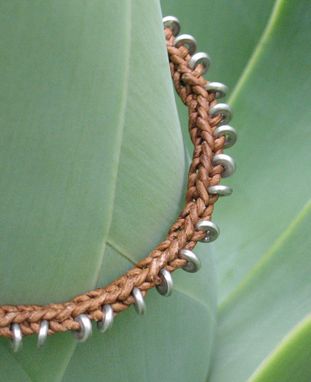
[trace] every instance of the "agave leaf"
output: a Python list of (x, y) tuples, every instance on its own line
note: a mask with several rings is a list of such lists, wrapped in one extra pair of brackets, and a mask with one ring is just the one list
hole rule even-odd
[[(180, 20), (181, 26), (181, 33), (192, 34), (197, 41), (198, 51), (208, 52), (211, 58), (212, 64), (206, 77), (210, 81), (216, 81), (225, 83), (231, 92), (244, 69), (265, 26), (275, 0), (267, 0), (261, 1), (251, 0), (247, 1), (239, 0), (232, 1), (228, 0), (220, 0), (216, 1), (204, 0), (162, 0), (161, 2), (163, 15), (174, 15)], [(187, 112), (178, 97), (176, 99), (181, 120), (184, 140), (190, 156), (192, 152), (192, 144), (189, 138), (187, 118)]]
[(184, 272), (179, 271), (174, 274), (174, 292), (169, 299), (161, 297), (153, 290), (146, 299), (147, 305), (147, 314), (143, 317), (138, 317), (133, 308), (118, 317), (111, 331), (103, 335), (97, 332), (88, 342), (77, 348), (65, 372), (63, 380), (67, 382), (75, 381), (78, 375), (81, 380), (104, 381), (110, 382), (129, 381), (141, 382), (148, 381), (188, 381), (192, 380), (205, 381), (209, 367), (210, 354), (214, 343), (215, 319), (215, 305), (206, 302), (210, 293), (214, 292), (215, 276), (212, 260), (207, 255), (202, 257), (203, 266), (200, 273), (185, 277)]
[(27, 374), (23, 368), (17, 363), (13, 356), (13, 355), (8, 352), (6, 348), (1, 345), (1, 353), (0, 366), (2, 378), (3, 381), (7, 380), (12, 381), (14, 381), (31, 382), (32, 380)]
[(309, 72), (311, 65), (311, 55), (304, 50), (308, 43), (310, 7), (307, 2), (292, 2), (278, 1), (264, 34), (246, 70), (231, 99), (235, 112), (235, 124), (239, 132), (239, 143), (230, 151), (236, 160), (238, 169), (231, 182), (235, 192), (229, 203), (220, 203), (214, 217), (219, 222), (224, 234), (216, 244), (221, 287), (220, 289), (221, 299), (224, 299), (263, 255), (277, 238), (286, 228), (310, 198), (311, 174), (307, 166), (311, 158), (311, 152), (307, 143), (311, 137), (310, 122), (311, 110), (304, 105), (311, 97), (311, 79)]
[[(293, 221), (310, 197), (311, 174), (307, 167), (310, 160), (309, 142), (311, 135), (309, 127), (310, 111), (306, 105), (311, 96), (310, 71), (311, 64), (310, 53), (304, 48), (309, 45), (310, 25), (310, 8), (307, 1), (297, 2), (277, 1), (261, 37), (239, 80), (229, 101), (233, 105), (235, 117), (233, 122), (239, 133), (239, 141), (236, 147), (229, 151), (236, 159), (238, 170), (232, 180), (225, 182), (232, 185), (235, 191), (229, 202), (225, 201), (217, 206), (214, 219), (221, 226), (222, 234), (215, 246), (220, 283), (220, 318), (215, 359), (212, 366), (211, 382), (244, 381), (252, 375), (266, 381), (287, 380), (308, 380), (309, 373), (307, 343), (301, 340), (302, 336), (297, 336), (293, 350), (288, 349), (292, 357), (290, 366), (285, 362), (287, 351), (282, 340), (288, 335), (310, 310), (309, 283), (310, 262), (308, 257), (310, 222), (310, 204), (306, 207), (297, 220)], [(269, 355), (275, 350), (279, 360), (276, 375), (273, 366), (261, 369), (262, 365), (270, 365)], [(243, 43), (243, 38), (237, 43), (232, 43), (230, 52), (237, 51)], [(211, 4), (200, 1), (196, 8), (200, 11)], [(257, 13), (249, 12), (255, 16), (252, 24), (256, 24)], [(294, 354), (297, 348), (306, 354)], [(230, 24), (236, 26), (232, 18)], [(247, 39), (247, 31), (243, 30)]]
[[(209, 381), (216, 382), (229, 380), (234, 382), (247, 380), (251, 375), (279, 344), (286, 335), (309, 313), (311, 301), (310, 291), (311, 281), (309, 276), (311, 271), (311, 264), (309, 260), (311, 215), (311, 203), (310, 201), (298, 216), (278, 239), (271, 250), (260, 261), (227, 302), (221, 306), (219, 317), (216, 355), (213, 363), (212, 374)], [(310, 366), (309, 362), (304, 365), (308, 370), (302, 371), (302, 375), (310, 373)], [(282, 351), (284, 344), (280, 344), (278, 351)]]
[[(115, 2), (99, 0), (87, 2), (81, 0), (69, 1), (21, 2), (0, 2), (0, 24), (2, 51), (6, 53), (0, 63), (1, 93), (1, 198), (0, 303), (43, 303), (62, 301), (86, 290), (105, 284), (128, 269), (133, 262), (143, 257), (161, 240), (176, 217), (181, 203), (185, 173), (185, 156), (168, 66), (158, 1)], [(158, 380), (158, 356), (163, 365), (162, 371), (169, 380), (187, 380), (191, 374), (203, 381), (207, 375), (215, 322), (215, 292), (212, 258), (202, 258), (205, 270), (197, 277), (180, 272), (176, 274), (177, 291), (171, 300), (163, 300), (153, 292), (148, 297), (149, 312), (146, 318), (138, 319), (131, 310), (118, 317), (113, 331), (105, 337), (95, 334), (88, 344), (77, 346), (71, 334), (59, 334), (50, 338), (43, 352), (36, 350), (36, 338), (25, 338), (24, 351), (14, 356), (10, 351), (4, 338), (0, 342), (2, 358), (7, 360), (0, 377), (1, 381), (30, 380), (34, 381), (87, 380), (103, 380), (104, 367), (119, 371), (124, 380), (149, 373), (150, 365), (155, 365), (147, 380)], [(172, 353), (179, 349), (178, 362), (187, 366), (187, 371), (172, 368)], [(192, 362), (194, 344), (199, 365)], [(134, 349), (139, 349), (136, 364)], [(126, 374), (120, 367), (121, 358)]]
[[(108, 15), (108, 5), (97, 0), (92, 6), (81, 1), (75, 2), (48, 1), (41, 4), (13, 2), (1, 2), (1, 26), (2, 44), (5, 57), (1, 62), (1, 128), (2, 132), (1, 163), (2, 167), (1, 180), (1, 216), (3, 220), (1, 247), (1, 303), (45, 303), (65, 299), (94, 285), (102, 257), (104, 244), (110, 228), (111, 207), (115, 192), (115, 182), (122, 135), (121, 107), (124, 107), (124, 85), (127, 81), (126, 61), (129, 49), (115, 49), (116, 40), (127, 46), (128, 39), (127, 8), (120, 5), (115, 11), (120, 14), (120, 29), (113, 34), (114, 26)], [(112, 72), (118, 80), (113, 81)], [(113, 56), (107, 51), (116, 51)]]
[[(311, 223), (309, 203), (297, 219), (293, 221), (310, 197), (311, 177), (306, 165), (310, 160), (310, 151), (306, 143), (310, 137), (309, 121), (310, 113), (299, 99), (307, 100), (311, 98), (309, 71), (311, 60), (304, 47), (308, 43), (309, 23), (309, 8), (307, 2), (292, 2), (278, 1), (263, 35), (231, 99), (236, 115), (235, 121), (240, 130), (239, 148), (231, 150), (237, 159), (238, 171), (231, 183), (236, 191), (231, 204), (217, 209), (216, 215), (226, 233), (216, 246), (220, 278), (222, 303), (220, 308), (217, 349), (210, 381), (246, 381), (276, 348), (282, 353), (284, 344), (280, 342), (310, 310), (310, 284), (308, 274), (310, 263), (308, 254), (310, 245), (309, 234)], [(306, 362), (300, 376), (308, 375), (311, 369)], [(273, 380), (273, 372), (271, 368), (264, 373), (268, 381)]]
[(210, 1), (200, 0), (162, 0), (161, 2), (163, 15), (175, 15), (180, 20), (181, 26), (181, 33), (190, 34), (194, 36), (198, 44), (197, 50), (208, 52), (211, 58), (212, 63), (207, 76), (210, 81), (216, 81), (225, 82), (231, 89), (235, 85), (246, 65), (260, 37), (268, 19), (275, 0), (268, 0), (260, 1), (252, 0), (248, 1), (238, 0), (233, 1), (227, 0)]
[(311, 359), (311, 318), (309, 314), (305, 319), (294, 328), (284, 339), (277, 348), (250, 378), (250, 382), (259, 382), (280, 381), (289, 382), (294, 381), (309, 382), (311, 378), (310, 357)]

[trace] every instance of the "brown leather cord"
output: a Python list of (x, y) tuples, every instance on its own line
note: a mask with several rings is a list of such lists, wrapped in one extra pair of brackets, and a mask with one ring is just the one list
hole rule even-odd
[(81, 314), (86, 314), (89, 318), (97, 321), (103, 319), (102, 305), (110, 303), (115, 314), (121, 312), (134, 303), (132, 292), (134, 287), (139, 288), (144, 296), (150, 288), (154, 287), (161, 282), (159, 275), (160, 270), (164, 268), (171, 272), (186, 265), (186, 260), (179, 258), (179, 251), (184, 248), (191, 249), (196, 245), (197, 241), (204, 238), (206, 233), (195, 229), (196, 223), (203, 218), (210, 220), (214, 209), (214, 203), (218, 200), (218, 195), (209, 195), (207, 188), (220, 183), (223, 166), (212, 166), (212, 160), (214, 155), (222, 153), (224, 145), (224, 137), (214, 138), (213, 133), (222, 117), (209, 118), (209, 108), (216, 104), (214, 93), (208, 93), (204, 87), (207, 81), (202, 76), (203, 68), (200, 64), (193, 70), (189, 68), (188, 63), (191, 57), (185, 47), (174, 48), (174, 37), (170, 29), (166, 28), (165, 33), (171, 73), (175, 88), (183, 102), (187, 106), (189, 114), (189, 132), (194, 148), (193, 156), (188, 175), (188, 182), (185, 206), (176, 221), (169, 230), (166, 239), (157, 246), (147, 257), (140, 261), (130, 270), (104, 288), (99, 288), (77, 296), (67, 302), (42, 306), (38, 305), (0, 305), (0, 336), (12, 337), (11, 323), (19, 323), (23, 335), (30, 335), (39, 332), (40, 322), (47, 319), (49, 326), (49, 335), (70, 330), (80, 330), (80, 324), (74, 319)]

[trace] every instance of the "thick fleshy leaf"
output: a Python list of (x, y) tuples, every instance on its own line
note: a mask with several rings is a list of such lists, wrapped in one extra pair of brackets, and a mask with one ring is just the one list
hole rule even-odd
[(212, 64), (208, 72), (207, 76), (209, 80), (224, 82), (231, 88), (235, 85), (255, 48), (269, 17), (274, 4), (276, 0), (266, 0), (262, 1), (250, 0), (249, 1), (237, 0), (233, 1), (227, 0), (208, 1), (204, 0), (161, 0), (162, 11), (164, 16), (169, 15), (174, 15), (180, 20), (181, 26), (181, 33), (190, 34), (194, 36), (198, 44), (197, 50), (208, 52), (211, 58)]
[[(222, 305), (219, 315), (218, 331), (216, 353), (213, 361), (212, 372), (209, 382), (221, 382), (228, 381), (237, 382), (246, 381), (273, 351), (287, 334), (310, 312), (311, 300), (311, 280), (309, 276), (311, 272), (310, 252), (311, 242), (310, 232), (311, 222), (311, 201), (276, 242), (270, 252), (267, 253), (226, 303)], [(310, 375), (310, 361), (304, 365), (308, 370), (301, 371), (301, 375)], [(280, 344), (278, 351), (282, 351), (284, 345)]]
[(123, 381), (143, 382), (148, 381), (205, 381), (208, 373), (210, 354), (213, 346), (216, 319), (215, 314), (215, 299), (213, 295), (215, 280), (215, 274), (212, 259), (207, 256), (201, 256), (203, 266), (198, 274), (190, 275), (182, 271), (174, 272), (174, 291), (171, 297), (167, 299), (152, 291), (146, 299), (147, 307), (147, 314), (143, 317), (138, 317), (133, 308), (118, 317), (111, 331), (103, 335), (96, 331), (90, 340), (77, 348), (70, 362), (64, 375), (63, 381), (68, 382), (75, 381), (78, 375), (81, 380), (116, 382)]
[[(251, 0), (247, 1), (239, 0), (232, 1), (228, 0), (219, 0), (215, 1), (203, 0), (162, 0), (161, 3), (163, 15), (174, 15), (180, 20), (181, 26), (181, 33), (191, 34), (195, 37), (198, 46), (197, 50), (206, 52), (210, 55), (212, 63), (206, 76), (207, 80), (221, 82), (229, 86), (229, 95), (237, 82), (255, 48), (258, 41), (265, 27), (271, 11), (276, 0), (267, 0), (261, 1)], [(187, 112), (177, 96), (177, 104), (182, 123), (183, 137), (190, 154), (192, 153), (192, 144), (189, 138), (187, 118)]]
[[(309, 127), (310, 112), (303, 102), (311, 98), (309, 69), (311, 65), (311, 55), (304, 49), (308, 41), (310, 12), (307, 2), (292, 2), (278, 1), (265, 32), (231, 98), (235, 113), (235, 124), (239, 130), (239, 144), (231, 151), (237, 160), (238, 170), (231, 183), (236, 190), (230, 204), (218, 206), (215, 216), (225, 233), (216, 245), (218, 271), (220, 275), (220, 291), (222, 302), (220, 308), (217, 349), (210, 382), (245, 381), (257, 370), (259, 376), (261, 366), (269, 362), (269, 355), (277, 348), (279, 353), (285, 351), (281, 341), (310, 310), (310, 268), (309, 253), (310, 243), (309, 234), (311, 226), (310, 203), (296, 221), (292, 221), (310, 197), (311, 176), (307, 166), (311, 158), (307, 142), (311, 135)], [(284, 380), (273, 377), (273, 369), (263, 371), (267, 381)], [(309, 375), (310, 367), (306, 362), (300, 376)], [(295, 366), (289, 364), (288, 376)], [(305, 343), (296, 344), (306, 351)], [(291, 380), (300, 380), (299, 375)], [(288, 365), (283, 366), (285, 374)]]
[[(235, 157), (238, 169), (233, 179), (225, 182), (234, 186), (234, 195), (216, 206), (214, 220), (221, 226), (222, 234), (215, 247), (220, 282), (219, 291), (221, 300), (220, 317), (215, 359), (212, 366), (211, 382), (241, 382), (251, 378), (262, 381), (302, 381), (310, 379), (309, 344), (296, 326), (310, 310), (310, 288), (309, 233), (311, 228), (310, 205), (306, 207), (296, 221), (292, 222), (310, 198), (311, 174), (307, 167), (311, 157), (308, 143), (311, 137), (308, 102), (311, 98), (310, 68), (311, 64), (310, 51), (305, 48), (309, 45), (310, 25), (310, 8), (307, 1), (289, 2), (277, 0), (273, 9), (269, 8), (269, 21), (262, 29), (262, 35), (252, 49), (253, 55), (243, 62), (247, 63), (228, 103), (233, 105), (235, 117), (233, 123), (239, 134), (238, 145), (228, 152)], [(191, 29), (191, 20), (183, 8), (170, 9), (163, 0), (164, 12), (176, 14), (182, 21), (184, 33), (193, 33), (199, 42), (199, 50), (203, 50), (205, 36)], [(235, 30), (242, 26), (235, 24), (231, 7), (238, 6), (241, 13), (247, 5), (236, 2), (229, 6), (227, 1), (220, 18), (227, 18), (235, 36)], [(197, 25), (201, 25), (203, 10), (212, 5), (210, 1), (185, 2), (188, 13), (200, 13)], [(250, 38), (251, 27), (238, 42), (226, 37), (230, 43), (229, 53), (237, 51)], [(260, 25), (261, 15), (254, 12), (248, 12), (254, 28)], [(230, 75), (228, 59), (220, 66), (226, 77)], [(207, 79), (216, 65), (210, 44), (208, 50), (213, 60), (213, 65)], [(219, 32), (218, 39), (223, 39), (223, 34)], [(223, 3), (216, 1), (214, 8)], [(262, 2), (257, 2), (259, 6), (267, 6)], [(293, 338), (294, 344), (285, 341)], [(306, 325), (305, 336), (309, 330)], [(183, 117), (184, 126), (187, 120)]]
[(275, 381), (290, 382), (294, 381), (305, 382), (310, 382), (311, 378), (311, 369), (310, 365), (311, 353), (311, 316), (309, 315), (290, 332), (290, 334), (283, 340), (279, 346), (259, 368), (250, 379), (250, 382), (271, 382)]
[[(147, 255), (154, 245), (164, 238), (167, 230), (176, 217), (182, 201), (185, 172), (185, 155), (168, 66), (158, 1), (115, 2), (105, 1), (30, 1), (26, 3), (14, 0), (0, 3), (0, 26), (3, 57), (0, 63), (1, 91), (1, 202), (0, 303), (42, 303), (61, 301), (96, 286), (105, 284), (127, 270), (133, 262)], [(110, 360), (109, 367), (122, 373), (119, 353), (134, 377), (142, 371), (141, 361), (133, 365), (134, 348), (139, 348), (140, 356), (149, 355), (142, 373), (147, 373), (151, 363), (163, 350), (162, 359), (168, 380), (186, 380), (193, 374), (203, 381), (207, 375), (215, 322), (215, 293), (213, 269), (210, 258), (203, 259), (207, 275), (191, 276), (180, 271), (176, 276), (178, 290), (171, 300), (163, 300), (153, 292), (147, 300), (150, 305), (148, 317), (138, 320), (131, 311), (117, 318), (115, 328), (107, 337), (111, 346), (105, 346), (105, 338), (96, 334), (89, 344), (77, 347), (71, 333), (51, 337), (42, 353), (36, 349), (36, 338), (25, 338), (24, 351), (14, 356), (8, 349), (7, 340), (1, 339), (2, 358), (7, 360), (0, 381), (30, 380), (34, 381), (85, 380), (92, 374), (92, 381), (103, 380), (104, 370), (100, 361), (92, 366), (99, 368), (88, 373), (88, 366), (96, 359)], [(177, 346), (180, 350), (178, 371), (173, 369), (171, 359), (164, 357)], [(192, 362), (194, 343), (199, 366)], [(156, 361), (150, 377), (157, 381)], [(169, 347), (163, 352), (164, 342)], [(111, 348), (116, 356), (111, 358)], [(126, 338), (129, 330), (132, 337)]]
[[(122, 26), (116, 33), (107, 11), (109, 7), (103, 2), (97, 1), (90, 6), (81, 1), (75, 2), (48, 1), (41, 3), (1, 2), (1, 23), (2, 49), (5, 55), (1, 62), (1, 164), (3, 169), (1, 179), (1, 217), (6, 220), (2, 227), (0, 280), (1, 280), (1, 303), (45, 303), (70, 297), (78, 291), (87, 289), (94, 285), (99, 264), (102, 258), (103, 244), (108, 233), (116, 170), (120, 148), (122, 123), (120, 109), (124, 104), (124, 84), (127, 80), (126, 63), (129, 52), (125, 49), (114, 49), (116, 39), (127, 45), (127, 9), (120, 5), (117, 10)], [(107, 55), (107, 51), (115, 51), (114, 55)], [(119, 79), (113, 81), (112, 73)]]
[(311, 138), (311, 131), (310, 127), (311, 111), (306, 105), (311, 98), (311, 79), (309, 75), (311, 64), (311, 52), (305, 49), (309, 42), (310, 26), (309, 19), (311, 15), (308, 1), (296, 2), (279, 1), (271, 17), (270, 22), (251, 61), (231, 99), (235, 114), (234, 123), (239, 133), (239, 143), (229, 152), (237, 161), (237, 171), (230, 182), (234, 189), (234, 193), (229, 203), (220, 203), (215, 213), (215, 218), (222, 228), (223, 235), (216, 245), (221, 287), (220, 294), (221, 301), (240, 283), (248, 272), (265, 253), (303, 207), (311, 195), (311, 174), (307, 166), (311, 159), (311, 151), (307, 143)]

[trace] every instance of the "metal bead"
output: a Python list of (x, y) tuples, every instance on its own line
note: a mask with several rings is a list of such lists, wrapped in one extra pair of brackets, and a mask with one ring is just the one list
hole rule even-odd
[(173, 288), (173, 280), (170, 272), (165, 269), (162, 269), (160, 272), (161, 284), (157, 285), (156, 288), (158, 292), (162, 295), (167, 297), (171, 295)]
[(43, 346), (47, 338), (48, 334), (49, 324), (47, 320), (42, 320), (44, 321), (41, 321), (38, 335), (37, 346), (39, 348)]
[(203, 220), (199, 220), (196, 225), (196, 229), (200, 231), (206, 231), (206, 236), (201, 240), (199, 241), (206, 243), (214, 241), (217, 239), (220, 233), (220, 230), (218, 226), (214, 223), (208, 220), (207, 220), (201, 219)]
[(114, 317), (114, 313), (112, 308), (111, 305), (107, 304), (105, 305), (104, 305), (102, 310), (104, 315), (103, 319), (102, 320), (97, 322), (97, 326), (100, 331), (100, 332), (104, 333), (105, 332), (112, 327)]
[(11, 327), (12, 333), (13, 336), (11, 341), (11, 345), (13, 352), (17, 352), (21, 350), (22, 348), (23, 343), (22, 340), (22, 334), (21, 329), (19, 324), (15, 323), (13, 323)]
[(84, 342), (91, 336), (92, 332), (92, 326), (91, 321), (88, 316), (84, 314), (81, 314), (75, 318), (75, 322), (76, 320), (80, 325), (80, 330), (74, 332), (74, 334), (76, 338), (79, 342)]
[(227, 104), (223, 103), (221, 103), (214, 105), (209, 111), (209, 113), (211, 117), (215, 117), (219, 114), (223, 115), (222, 116), (221, 125), (225, 125), (225, 124), (229, 123), (232, 117), (232, 111), (231, 107)]
[(197, 46), (197, 45), (196, 41), (194, 37), (188, 34), (182, 34), (175, 39), (175, 47), (178, 48), (181, 46), (183, 46), (188, 49), (190, 55), (192, 55), (195, 53)]
[(237, 139), (237, 133), (235, 129), (232, 126), (228, 125), (222, 125), (218, 127), (217, 127), (214, 132), (215, 137), (225, 136), (225, 139), (224, 148), (228, 148), (234, 145)]
[(180, 30), (180, 23), (178, 19), (176, 17), (172, 16), (167, 16), (162, 19), (164, 29), (167, 28), (171, 29), (172, 32), (174, 36), (177, 36), (179, 34)]
[(217, 99), (225, 97), (228, 91), (228, 87), (225, 85), (219, 82), (208, 82), (205, 87), (205, 89), (209, 92), (215, 93), (215, 98)]
[(140, 315), (144, 315), (144, 314), (146, 311), (146, 307), (143, 296), (139, 288), (135, 287), (132, 292), (132, 294), (135, 300), (135, 304), (134, 305), (136, 312)]
[(207, 54), (203, 52), (199, 52), (199, 53), (194, 54), (189, 61), (189, 63), (188, 64), (191, 69), (195, 69), (200, 63), (203, 67), (203, 74), (206, 73), (209, 67), (211, 62), (210, 58)]
[(187, 262), (185, 266), (182, 269), (190, 273), (194, 273), (198, 271), (201, 267), (201, 263), (198, 257), (190, 250), (186, 249), (182, 249), (179, 253), (180, 257), (186, 260), (187, 260)]
[(208, 189), (208, 193), (213, 195), (226, 196), (231, 195), (233, 191), (231, 187), (225, 185), (221, 185), (219, 184), (217, 185), (209, 186)]
[(216, 154), (213, 158), (212, 162), (214, 166), (218, 165), (222, 165), (224, 169), (223, 173), (222, 171), (222, 176), (223, 178), (231, 176), (235, 171), (236, 168), (235, 163), (232, 157), (226, 154)]

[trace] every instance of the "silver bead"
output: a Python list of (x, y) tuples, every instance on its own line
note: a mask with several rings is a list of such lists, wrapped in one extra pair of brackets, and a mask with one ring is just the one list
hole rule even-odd
[(209, 186), (208, 189), (208, 193), (213, 195), (226, 196), (231, 195), (233, 191), (231, 187), (225, 185), (221, 185), (219, 184), (217, 185)]
[(217, 239), (220, 233), (220, 230), (218, 226), (214, 223), (208, 220), (201, 219), (203, 220), (199, 220), (196, 225), (196, 229), (200, 231), (204, 231), (206, 232), (206, 236), (201, 240), (199, 241), (206, 243), (214, 241)]
[(22, 348), (23, 343), (22, 340), (22, 334), (21, 329), (19, 324), (15, 323), (14, 323), (11, 325), (12, 335), (11, 345), (13, 352), (17, 352), (21, 350)]
[(80, 330), (74, 332), (74, 334), (76, 338), (79, 342), (84, 342), (91, 336), (92, 332), (92, 325), (91, 321), (88, 316), (84, 314), (81, 314), (75, 318), (75, 322), (76, 320), (80, 325)]
[(146, 307), (143, 296), (139, 288), (135, 287), (132, 292), (135, 302), (134, 306), (136, 311), (139, 315), (143, 315), (146, 311)]
[(105, 332), (112, 327), (113, 322), (114, 318), (114, 313), (112, 308), (111, 305), (107, 304), (105, 304), (102, 309), (103, 313), (104, 316), (102, 320), (97, 322), (97, 326), (100, 331), (100, 332), (104, 333)]
[(225, 138), (224, 148), (228, 148), (234, 145), (237, 139), (237, 133), (235, 129), (232, 126), (228, 125), (221, 125), (216, 128), (214, 132), (215, 137), (217, 137), (224, 136)]
[(180, 257), (186, 260), (187, 260), (187, 262), (185, 266), (182, 269), (188, 272), (193, 273), (197, 272), (201, 267), (201, 263), (198, 257), (190, 250), (186, 249), (182, 249), (179, 253)]
[(227, 104), (223, 103), (219, 103), (210, 108), (209, 113), (211, 117), (215, 117), (219, 114), (223, 115), (222, 116), (221, 124), (223, 125), (229, 123), (232, 117), (232, 111), (231, 107)]
[(209, 67), (211, 62), (210, 58), (207, 54), (203, 52), (199, 52), (199, 53), (194, 54), (189, 61), (189, 63), (188, 64), (191, 69), (195, 69), (200, 63), (203, 67), (203, 74), (206, 73)]
[(47, 338), (48, 334), (49, 324), (47, 320), (42, 320), (44, 321), (41, 321), (38, 335), (37, 346), (39, 348), (43, 346)]
[(208, 82), (205, 87), (205, 89), (209, 92), (215, 93), (215, 98), (217, 99), (225, 97), (228, 91), (228, 87), (225, 85), (219, 82)]
[(158, 292), (162, 295), (167, 297), (171, 295), (173, 288), (173, 280), (170, 272), (165, 269), (162, 269), (160, 272), (161, 284), (157, 285), (156, 288)]
[(212, 162), (214, 166), (218, 165), (222, 165), (224, 169), (223, 173), (222, 171), (222, 176), (223, 178), (231, 176), (235, 171), (236, 168), (235, 163), (232, 157), (226, 154), (217, 154), (213, 157)]
[(180, 30), (180, 23), (178, 19), (176, 17), (172, 16), (166, 16), (165, 18), (164, 16), (162, 20), (164, 28), (170, 28), (174, 36), (176, 36), (179, 34)]
[(192, 55), (195, 53), (197, 46), (197, 45), (196, 41), (194, 37), (188, 34), (182, 34), (175, 39), (175, 47), (178, 48), (181, 46), (183, 46), (188, 49), (190, 55)]

